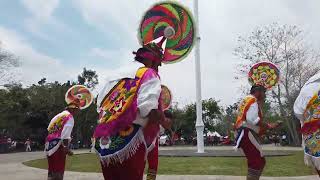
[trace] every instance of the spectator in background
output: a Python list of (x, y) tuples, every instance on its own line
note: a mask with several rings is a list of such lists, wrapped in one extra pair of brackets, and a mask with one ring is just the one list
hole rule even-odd
[(17, 145), (17, 142), (16, 141), (12, 141), (12, 146), (11, 144), (12, 150), (15, 150)]
[(94, 151), (92, 152), (96, 151), (94, 150), (95, 142), (95, 138), (93, 137), (91, 137), (91, 143), (89, 152), (90, 152)]
[(31, 148), (31, 142), (29, 138), (28, 138), (25, 143), (26, 147), (26, 152), (31, 152), (32, 151)]
[(12, 140), (9, 136), (7, 139), (7, 143), (10, 144), (12, 143)]
[(214, 135), (213, 138), (213, 142), (214, 146), (217, 146), (219, 144), (219, 140), (220, 141), (218, 136)]
[(208, 137), (208, 145), (213, 146), (213, 138), (210, 134)]
[(281, 137), (281, 143), (282, 145), (286, 145), (286, 140), (287, 138), (285, 134), (284, 133)]

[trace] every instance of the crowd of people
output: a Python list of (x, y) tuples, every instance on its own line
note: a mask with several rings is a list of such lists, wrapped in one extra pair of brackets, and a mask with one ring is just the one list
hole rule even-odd
[(20, 152), (22, 151), (31, 152), (33, 147), (37, 149), (38, 149), (38, 144), (37, 142), (33, 142), (28, 138), (24, 141), (15, 140), (7, 136), (3, 135), (1, 136), (0, 137), (0, 153), (4, 153), (15, 152), (19, 151)]

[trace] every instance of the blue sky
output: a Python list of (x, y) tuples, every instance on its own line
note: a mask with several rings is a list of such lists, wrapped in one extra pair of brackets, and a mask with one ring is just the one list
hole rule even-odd
[[(135, 70), (140, 65), (133, 62), (133, 56), (131, 52), (139, 47), (137, 36), (137, 30), (141, 16), (157, 0), (126, 0), (122, 1), (116, 0), (1, 0), (0, 5), (0, 35), (1, 47), (17, 55), (22, 62), (18, 75), (25, 86), (34, 83), (44, 77), (51, 81), (61, 81), (74, 80), (84, 67), (96, 70), (99, 76), (100, 85), (97, 90), (109, 79), (115, 76), (120, 76)], [(235, 102), (241, 95), (239, 86), (249, 87), (246, 81), (236, 81), (234, 77), (237, 64), (241, 60), (231, 54), (236, 46), (238, 36), (245, 36), (258, 26), (265, 25), (275, 22), (283, 24), (297, 25), (306, 32), (312, 46), (319, 50), (320, 26), (318, 18), (320, 14), (320, 1), (316, 0), (303, 1), (297, 0), (270, 0), (266, 1), (248, 0), (199, 0), (200, 18), (201, 51), (202, 87), (203, 99), (212, 97), (219, 100), (225, 105)], [(169, 86), (173, 93), (174, 100), (182, 104), (193, 102), (195, 98), (194, 57), (193, 51), (184, 61), (176, 64), (163, 66), (160, 70), (163, 83)], [(192, 10), (192, 0), (187, 0), (179, 1)]]
[[(0, 1), (0, 7), (7, 7), (5, 8), (1, 8), (2, 14), (0, 21), (1, 25), (16, 32), (17, 33), (23, 35), (23, 38), (30, 43), (35, 50), (55, 58), (60, 59), (64, 65), (71, 65), (75, 63), (86, 65), (89, 57), (97, 65), (115, 67), (118, 65), (116, 61), (111, 59), (105, 60), (100, 57), (92, 58), (86, 53), (94, 46), (101, 49), (117, 49), (121, 47), (121, 43), (113, 38), (111, 34), (106, 33), (93, 26), (89, 26), (82, 17), (81, 12), (73, 6), (72, 1), (60, 1), (49, 16), (43, 19), (39, 18), (32, 12), (33, 10), (27, 8), (25, 4), (28, 1)], [(114, 26), (115, 27), (112, 31), (122, 32), (119, 27)], [(112, 20), (110, 20), (110, 25), (112, 25)], [(125, 37), (124, 32), (122, 37)]]

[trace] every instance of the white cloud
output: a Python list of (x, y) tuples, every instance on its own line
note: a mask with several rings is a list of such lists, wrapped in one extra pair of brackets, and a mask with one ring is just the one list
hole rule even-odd
[(137, 36), (137, 30), (141, 19), (143, 14), (155, 1), (146, 0), (119, 2), (121, 1), (87, 0), (73, 0), (74, 6), (79, 10), (82, 15), (84, 19), (88, 24), (97, 28), (104, 32), (112, 35), (113, 39), (124, 42), (124, 46), (132, 47), (136, 44)]
[(104, 50), (100, 48), (92, 48), (89, 53), (90, 53), (91, 56), (97, 57), (105, 59), (110, 59), (115, 57), (116, 52), (114, 51)]
[[(236, 0), (201, 0), (199, 3), (200, 31), (201, 35), (201, 56), (202, 86), (203, 98), (213, 97), (222, 100), (222, 104), (230, 104), (236, 101), (241, 95), (238, 88), (243, 84), (247, 84), (246, 80), (242, 81), (236, 81), (234, 77), (239, 59), (232, 54), (233, 50), (237, 44), (237, 36), (247, 36), (255, 27), (268, 24), (275, 22), (282, 24), (295, 24), (306, 30), (309, 35), (308, 40), (316, 45), (320, 46), (320, 42), (314, 39), (319, 39), (320, 35), (319, 31), (320, 25), (317, 18), (320, 14), (318, 10), (320, 3), (318, 0), (311, 0), (307, 2), (301, 2), (297, 0), (271, 0), (267, 1), (245, 0), (240, 1)], [(130, 63), (134, 60), (131, 52), (139, 47), (136, 35), (141, 17), (146, 10), (154, 3), (159, 1), (143, 0), (132, 0), (124, 2), (116, 0), (72, 0), (73, 4), (80, 13), (87, 24), (113, 37), (112, 41), (122, 42), (121, 49), (110, 49), (93, 44), (87, 55), (105, 60), (110, 62), (110, 67), (102, 67), (89, 62), (85, 66), (88, 68), (95, 69), (99, 74), (101, 84), (107, 79), (117, 75), (123, 75), (130, 71), (134, 71), (139, 65), (136, 63)], [(195, 97), (194, 56), (192, 52), (187, 59), (179, 63), (171, 65), (164, 65), (160, 71), (163, 83), (169, 86), (173, 93), (175, 100), (183, 104), (194, 101)], [(48, 36), (42, 29), (43, 26), (47, 26), (60, 29), (61, 32), (72, 33), (65, 24), (60, 27), (59, 22), (52, 16), (59, 4), (59, 0), (46, 1), (24, 0), (23, 2), (29, 11), (32, 12), (32, 17), (28, 17), (25, 22), (29, 25), (28, 29), (35, 34), (44, 38), (56, 38), (53, 36)], [(29, 44), (19, 37), (16, 42), (13, 49), (18, 49), (20, 54), (30, 58), (44, 59), (48, 63), (53, 64), (53, 69), (60, 67), (59, 61), (38, 52), (34, 49)], [(180, 1), (184, 4), (192, 10), (192, 1)], [(60, 80), (59, 73), (54, 73), (51, 78), (55, 80)], [(48, 67), (41, 66), (49, 72), (60, 72)], [(38, 79), (39, 72), (33, 76), (30, 76), (31, 79)], [(12, 38), (10, 35), (2, 35), (8, 39), (9, 44)], [(113, 67), (114, 62), (118, 67)], [(32, 63), (42, 63), (30, 61)], [(22, 45), (18, 44), (22, 41)]]
[(21, 75), (21, 80), (23, 84), (28, 85), (32, 83), (35, 83), (43, 77), (45, 77), (50, 81), (65, 81), (71, 78), (71, 74), (73, 70), (71, 69), (68, 70), (67, 68), (63, 66), (59, 60), (41, 53), (34, 49), (25, 39), (15, 32), (11, 30), (7, 29), (3, 27), (0, 27), (0, 37), (2, 44), (2, 48), (3, 48), (11, 52), (18, 57), (21, 63), (20, 71)]
[(112, 49), (114, 50), (108, 49), (97, 48), (93, 48), (89, 50), (89, 55), (95, 57), (100, 58), (107, 61), (112, 61), (116, 63), (117, 63), (118, 66), (121, 65), (124, 60), (129, 58), (132, 57), (131, 53), (129, 52), (133, 52), (127, 49)]
[(43, 27), (43, 22), (37, 19), (33, 18), (26, 18), (24, 22), (24, 26), (26, 29), (28, 31), (34, 35), (39, 38), (47, 41), (54, 40), (51, 36), (43, 31), (42, 31), (41, 27)]
[(26, 7), (33, 16), (38, 19), (47, 20), (52, 18), (52, 15), (54, 11), (58, 6), (59, 4), (59, 0), (22, 0), (22, 4)]
[[(234, 49), (237, 45), (237, 37), (247, 35), (258, 26), (278, 22), (281, 24), (296, 24), (304, 28), (311, 25), (317, 24), (312, 30), (319, 36), (318, 30), (315, 28), (320, 26), (314, 15), (319, 15), (319, 10), (309, 7), (316, 7), (317, 1), (313, 1), (306, 4), (288, 0), (284, 1), (273, 0), (267, 1), (245, 0), (241, 1), (235, 0), (218, 0), (214, 1), (210, 0), (200, 0), (199, 5), (200, 28), (201, 38), (201, 59), (202, 81), (202, 92), (203, 98), (208, 98), (213, 97), (221, 100), (223, 104), (230, 104), (236, 101), (242, 95), (239, 88), (242, 84), (247, 85), (246, 80), (235, 80), (234, 77), (237, 70), (237, 64), (240, 60), (232, 54)], [(99, 28), (105, 32), (113, 35), (115, 40), (126, 39), (126, 43), (122, 46), (129, 50), (135, 50), (138, 46), (133, 46), (137, 41), (136, 34), (140, 19), (144, 12), (154, 3), (159, 1), (136, 0), (119, 3), (119, 1), (83, 0), (74, 0), (73, 4), (78, 8), (86, 22), (90, 25)], [(166, 65), (161, 68), (161, 74), (163, 83), (167, 84), (174, 94), (175, 100), (184, 104), (195, 100), (194, 53), (181, 63)], [(180, 1), (192, 10), (192, 1)], [(94, 52), (103, 56), (108, 56), (113, 53), (104, 54), (99, 51)], [(116, 73), (116, 69), (112, 72)]]
[(53, 15), (55, 11), (58, 7), (60, 3), (60, 0), (21, 0), (22, 5), (31, 13), (31, 16), (28, 16), (25, 18), (23, 23), (26, 30), (33, 34), (34, 36), (47, 41), (54, 42), (57, 40), (51, 35), (53, 34), (49, 34), (47, 30), (54, 30), (58, 32), (65, 33), (73, 33), (71, 28), (57, 19)]

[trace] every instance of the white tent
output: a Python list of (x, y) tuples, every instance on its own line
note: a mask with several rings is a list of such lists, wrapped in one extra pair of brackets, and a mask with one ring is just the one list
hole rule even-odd
[(216, 131), (212, 132), (208, 131), (210, 132), (207, 132), (207, 136), (214, 136), (221, 137), (221, 135)]
[(160, 135), (159, 141), (160, 145), (165, 145), (167, 141), (168, 139), (169, 141), (169, 137), (166, 135), (162, 135), (161, 137)]

